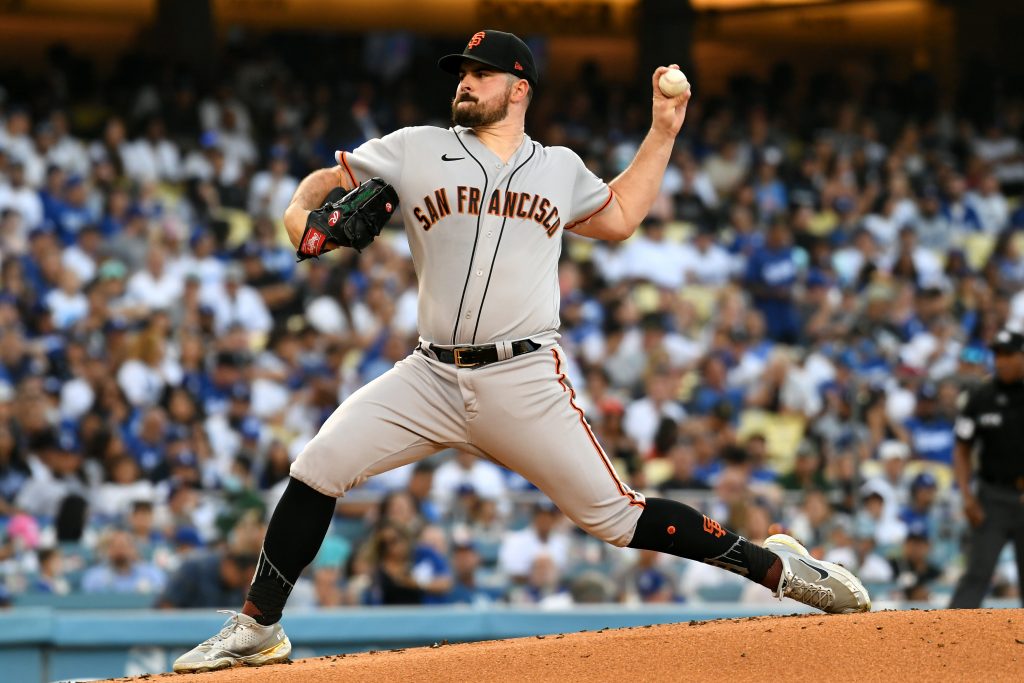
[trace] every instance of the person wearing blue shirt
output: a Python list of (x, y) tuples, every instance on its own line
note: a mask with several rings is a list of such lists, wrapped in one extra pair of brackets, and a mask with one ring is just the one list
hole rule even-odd
[(88, 204), (88, 189), (82, 176), (73, 175), (68, 177), (65, 183), (65, 193), (63, 201), (52, 207), (55, 226), (64, 244), (69, 245), (75, 243), (78, 233), (85, 225), (97, 222), (97, 217), (90, 208)]
[(467, 540), (458, 542), (454, 546), (452, 556), (453, 582), (452, 588), (447, 597), (447, 602), (451, 604), (486, 605), (502, 601), (504, 592), (498, 587), (488, 587), (479, 585), (479, 568), (481, 561), (480, 556), (474, 543)]
[(420, 538), (413, 551), (411, 575), (423, 591), (422, 604), (443, 604), (449, 602), (449, 593), (452, 587), (452, 570), (447, 558), (438, 547), (444, 543), (444, 535), (439, 527), (427, 526), (422, 530)]
[(941, 463), (952, 466), (954, 441), (953, 424), (951, 420), (941, 414), (938, 409), (938, 391), (934, 384), (926, 383), (918, 389), (915, 414), (904, 423), (910, 444), (917, 457), (927, 460)]
[(725, 361), (721, 354), (715, 354), (707, 357), (701, 367), (702, 380), (693, 395), (687, 410), (698, 415), (707, 415), (713, 412), (720, 403), (726, 403), (732, 410), (734, 415), (738, 415), (742, 410), (744, 405), (745, 393), (741, 387), (731, 387), (727, 385), (726, 376), (728, 369)]
[(937, 482), (934, 476), (927, 472), (922, 472), (915, 477), (910, 486), (910, 500), (908, 505), (904, 506), (900, 513), (900, 519), (910, 528), (922, 529), (930, 539), (934, 539), (936, 530), (935, 514), (933, 506), (937, 491)]
[(767, 336), (777, 342), (794, 344), (800, 336), (800, 323), (798, 311), (793, 298), (793, 287), (796, 283), (799, 270), (795, 252), (784, 216), (778, 216), (769, 228), (764, 246), (755, 250), (748, 260), (745, 282), (746, 287), (752, 293), (755, 307), (762, 313), (766, 322)]
[(106, 563), (89, 568), (82, 577), (82, 591), (89, 593), (159, 593), (165, 588), (166, 576), (162, 570), (151, 564), (138, 560), (138, 551), (130, 532), (118, 529), (112, 532), (107, 539), (106, 550)]

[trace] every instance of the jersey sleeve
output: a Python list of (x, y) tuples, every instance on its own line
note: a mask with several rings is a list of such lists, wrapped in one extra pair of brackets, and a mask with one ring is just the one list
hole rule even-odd
[(969, 391), (965, 391), (960, 394), (957, 402), (958, 408), (958, 412), (954, 426), (954, 433), (957, 440), (964, 443), (969, 444), (973, 443), (975, 439), (977, 430), (977, 397), (975, 393)]
[(372, 177), (379, 177), (397, 188), (400, 179), (405, 153), (406, 129), (400, 129), (382, 137), (372, 139), (364, 143), (351, 152), (338, 151), (335, 158), (354, 187)]
[(614, 195), (609, 185), (589, 170), (579, 156), (569, 150), (565, 150), (573, 161), (573, 189), (571, 201), (570, 222), (565, 226), (565, 230), (571, 230), (579, 224), (587, 221), (608, 207), (613, 200)]

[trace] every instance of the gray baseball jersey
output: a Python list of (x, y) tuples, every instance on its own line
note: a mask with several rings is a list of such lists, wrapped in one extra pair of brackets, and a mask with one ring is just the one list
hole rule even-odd
[[(290, 475), (327, 495), (340, 496), (366, 478), (415, 461), (448, 447), (466, 450), (518, 472), (544, 491), (568, 517), (594, 536), (620, 546), (629, 544), (645, 499), (620, 480), (576, 402), (562, 349), (557, 345), (559, 300), (557, 270), (562, 232), (602, 211), (614, 199), (609, 186), (591, 173), (571, 149), (541, 146), (527, 137), (506, 164), (479, 141), (472, 129), (406, 128), (337, 156), (352, 184), (378, 175), (397, 189), (419, 283), (419, 329), (422, 343), (411, 355), (346, 399), (295, 459)], [(459, 367), (442, 361), (430, 346), (450, 347), (495, 344), (502, 360), (479, 367)], [(508, 343), (528, 339), (536, 343), (534, 350), (513, 357)]]
[(338, 160), (354, 184), (378, 175), (395, 188), (401, 200), (401, 209), (419, 282), (419, 329), (422, 339), (439, 344), (480, 344), (508, 340), (543, 337), (554, 339), (559, 325), (559, 297), (557, 270), (562, 231), (603, 210), (613, 199), (609, 186), (590, 172), (575, 153), (564, 147), (543, 147), (526, 136), (518, 151), (505, 164), (467, 128), (410, 127), (370, 141), (350, 153), (339, 153)]

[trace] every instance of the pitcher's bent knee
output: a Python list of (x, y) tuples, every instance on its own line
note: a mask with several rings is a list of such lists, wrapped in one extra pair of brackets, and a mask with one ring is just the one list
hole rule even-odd
[(290, 475), (321, 493), (337, 498), (359, 483), (358, 473), (346, 473), (344, 456), (338, 447), (333, 447), (321, 439), (314, 437), (302, 450), (290, 467)]
[(632, 539), (643, 507), (635, 504), (626, 506), (612, 514), (602, 515), (584, 515), (573, 521), (591, 536), (617, 547), (626, 547)]

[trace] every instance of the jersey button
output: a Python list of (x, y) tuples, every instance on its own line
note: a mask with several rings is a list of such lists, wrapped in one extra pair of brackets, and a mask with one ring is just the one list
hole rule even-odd
[(488, 232), (487, 235), (488, 238), (492, 237), (493, 233), (492, 232)]
[(478, 277), (482, 276), (483, 272), (482, 270), (478, 270), (477, 269), (476, 274)]

